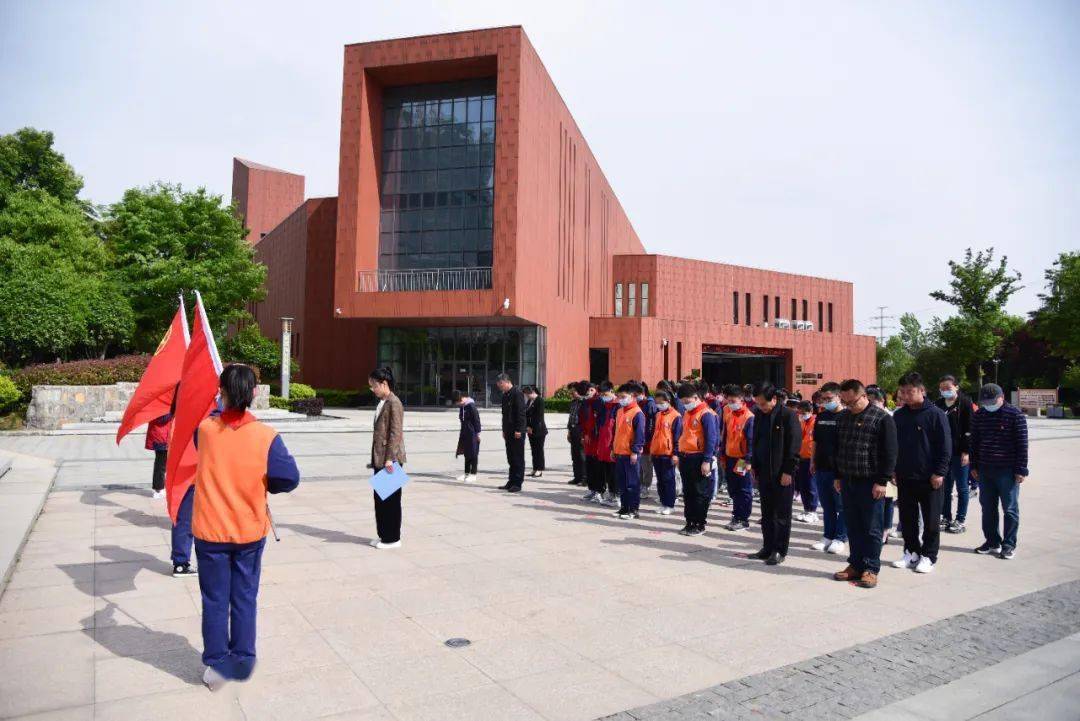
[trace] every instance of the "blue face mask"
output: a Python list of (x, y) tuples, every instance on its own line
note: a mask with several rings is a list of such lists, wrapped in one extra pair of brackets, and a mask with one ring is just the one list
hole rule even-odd
[(620, 406), (625, 407), (629, 405), (632, 399), (628, 397), (621, 397), (617, 399)]
[(994, 401), (990, 402), (984, 402), (980, 403), (981, 407), (985, 410), (992, 413), (998, 411), (1002, 406), (1004, 402), (998, 401)]
[(942, 390), (940, 395), (944, 398), (949, 399), (955, 398), (957, 394), (955, 390)]
[(840, 405), (839, 401), (833, 400), (823, 404), (823, 408), (828, 411), (833, 412), (837, 411), (839, 409)]
[(665, 402), (658, 402), (656, 405), (658, 410), (663, 411), (667, 411), (670, 407), (669, 403)]

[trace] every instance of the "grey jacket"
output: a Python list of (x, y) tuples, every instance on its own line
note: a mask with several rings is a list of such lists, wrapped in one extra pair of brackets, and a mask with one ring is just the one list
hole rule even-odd
[(403, 436), (403, 406), (399, 398), (392, 393), (385, 399), (382, 410), (375, 420), (373, 429), (371, 463), (369, 467), (376, 469), (382, 468), (388, 460), (404, 465), (406, 460)]

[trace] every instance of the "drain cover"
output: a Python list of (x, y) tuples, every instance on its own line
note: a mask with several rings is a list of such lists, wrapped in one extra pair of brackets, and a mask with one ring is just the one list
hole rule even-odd
[(453, 648), (461, 648), (466, 647), (471, 645), (471, 640), (464, 638), (450, 638), (443, 643), (448, 647)]

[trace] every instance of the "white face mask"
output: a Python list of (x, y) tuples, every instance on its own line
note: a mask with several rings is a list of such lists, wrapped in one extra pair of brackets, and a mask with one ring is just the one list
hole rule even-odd
[(670, 404), (666, 402), (660, 402), (656, 404), (658, 410), (662, 411), (666, 411), (670, 408)]
[(688, 411), (693, 409), (697, 407), (701, 402), (697, 400), (690, 400), (688, 399), (683, 401), (684, 406)]
[(811, 418), (812, 414), (808, 413), (800, 414), (800, 418), (803, 422), (807, 421)]
[(601, 396), (604, 401), (606, 402), (610, 402), (614, 399), (614, 395), (606, 393)]
[(994, 401), (989, 401), (980, 403), (981, 407), (987, 411), (992, 413), (998, 411), (1003, 405), (1003, 401), (999, 400)]
[(620, 406), (624, 407), (628, 406), (631, 402), (631, 397), (621, 397), (617, 399)]
[(730, 410), (735, 411), (742, 409), (743, 405), (741, 401), (728, 402), (727, 406)]

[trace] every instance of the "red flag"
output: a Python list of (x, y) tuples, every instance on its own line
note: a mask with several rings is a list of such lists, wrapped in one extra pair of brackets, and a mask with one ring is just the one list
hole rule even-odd
[(178, 310), (155, 352), (126, 408), (116, 436), (117, 445), (132, 429), (168, 413), (171, 406), (176, 385), (180, 379), (185, 355), (189, 342), (189, 332), (184, 304), (181, 296)]
[(198, 426), (214, 409), (222, 366), (200, 294), (196, 291), (195, 315), (190, 341), (184, 359), (176, 403), (172, 435), (170, 442), (165, 484), (169, 515), (175, 523), (180, 504), (193, 481), (197, 465), (197, 453), (194, 443), (194, 435)]

